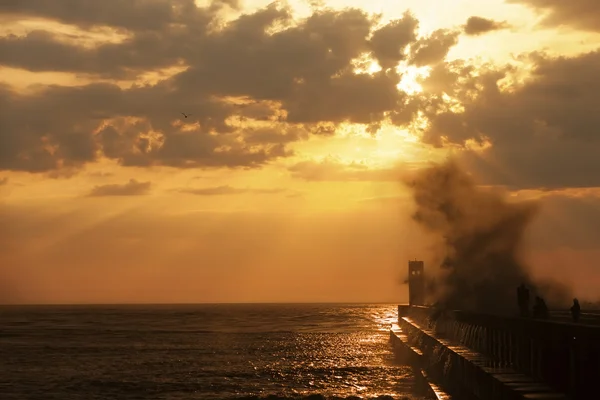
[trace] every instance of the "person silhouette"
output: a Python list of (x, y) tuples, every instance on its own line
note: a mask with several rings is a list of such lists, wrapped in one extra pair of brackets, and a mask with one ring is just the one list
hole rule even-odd
[(538, 296), (536, 296), (533, 310), (533, 314), (534, 318), (538, 318), (547, 319), (549, 315), (547, 306), (545, 302), (542, 297)]
[(517, 289), (517, 298), (519, 310), (522, 317), (527, 317), (529, 314), (529, 304), (530, 300), (529, 295), (529, 291), (525, 285), (521, 284)]
[(574, 298), (572, 307), (570, 309), (572, 315), (573, 321), (573, 322), (577, 323), (579, 320), (581, 309), (579, 302), (577, 298)]

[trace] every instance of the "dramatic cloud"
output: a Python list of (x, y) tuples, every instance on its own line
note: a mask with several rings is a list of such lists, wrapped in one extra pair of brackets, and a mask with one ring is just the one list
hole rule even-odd
[(110, 184), (97, 186), (93, 188), (89, 194), (90, 197), (111, 196), (132, 196), (145, 195), (150, 192), (151, 182), (140, 182), (134, 179), (130, 179), (129, 183), (123, 184)]
[(279, 188), (270, 189), (252, 188), (237, 188), (226, 185), (222, 186), (203, 188), (189, 189), (191, 188), (180, 189), (179, 191), (182, 193), (204, 196), (232, 195), (249, 193), (256, 194), (276, 194), (283, 193), (287, 191), (287, 189)]
[(438, 146), (448, 143), (464, 146), (469, 140), (492, 145), (484, 151), (464, 151), (461, 160), (473, 171), (488, 182), (516, 188), (600, 187), (600, 175), (590, 171), (600, 171), (600, 136), (597, 128), (600, 124), (600, 98), (598, 94), (600, 90), (600, 50), (570, 58), (564, 57), (551, 58), (542, 54), (534, 54), (530, 58), (534, 64), (531, 77), (524, 83), (501, 88), (501, 81), (512, 72), (511, 68), (482, 70), (476, 75), (474, 69), (457, 63), (446, 64), (444, 69), (434, 70), (431, 78), (426, 80), (424, 84), (432, 89), (452, 95), (462, 103), (462, 110), (450, 109), (438, 100), (430, 102), (430, 124), (423, 134), (423, 141)]
[[(289, 7), (275, 3), (225, 23), (221, 11), (238, 7), (237, 1), (220, 1), (198, 8), (193, 0), (84, 1), (76, 8), (58, 7), (44, 0), (25, 0), (0, 3), (0, 17), (8, 22), (29, 18), (47, 19), (88, 30), (111, 29), (121, 35), (120, 41), (83, 44), (80, 36), (42, 30), (0, 37), (0, 64), (35, 71), (69, 72), (104, 82), (78, 86), (50, 85), (19, 93), (9, 84), (0, 85), (0, 170), (38, 172), (75, 171), (83, 165), (107, 158), (126, 166), (166, 166), (178, 168), (259, 168), (295, 154), (293, 145), (314, 135), (333, 135), (340, 123), (350, 122), (376, 126), (389, 117), (394, 124), (422, 134), (423, 143), (433, 146), (464, 146), (474, 142), (489, 147), (483, 151), (463, 150), (460, 161), (489, 182), (514, 187), (554, 188), (594, 186), (600, 183), (600, 175), (586, 172), (600, 168), (600, 139), (595, 128), (599, 124), (600, 56), (598, 52), (571, 57), (551, 58), (542, 54), (529, 55), (533, 65), (532, 77), (524, 83), (506, 84), (515, 68), (488, 66), (481, 68), (460, 61), (444, 62), (463, 31), (456, 29), (439, 29), (426, 36), (418, 36), (418, 20), (409, 13), (382, 25), (379, 19), (358, 9), (321, 9), (303, 19), (295, 19)], [(525, 4), (550, 10), (549, 18), (599, 21), (597, 2), (569, 2), (522, 0)], [(293, 176), (315, 180), (392, 179), (390, 173), (349, 167), (349, 172), (319, 172), (319, 166), (306, 164), (292, 167)], [(402, 62), (419, 67), (431, 67), (430, 75), (422, 83), (424, 93), (410, 94), (396, 88), (404, 76), (393, 67)], [(462, 28), (466, 34), (473, 35), (507, 27), (506, 23), (474, 16)], [(173, 65), (180, 69), (156, 84), (126, 84), (121, 80), (138, 78), (145, 73)], [(383, 69), (375, 73), (366, 73), (375, 59)], [(182, 119), (181, 111), (191, 115)]]
[(134, 31), (161, 31), (167, 29), (170, 25), (195, 20), (198, 14), (202, 15), (207, 12), (213, 12), (225, 5), (237, 8), (238, 1), (232, 0), (224, 0), (214, 1), (209, 9), (196, 9), (194, 0), (144, 0), (140, 1), (118, 0), (110, 0), (99, 2), (92, 0), (82, 0), (77, 2), (77, 7), (64, 7), (45, 0), (9, 0), (0, 3), (0, 13), (7, 19), (12, 19), (16, 20), (28, 17), (36, 17), (54, 20), (61, 23), (77, 25), (82, 28), (92, 28), (96, 26), (107, 26)]
[[(44, 18), (90, 30), (109, 26), (125, 36), (120, 42), (79, 43), (76, 35), (66, 35), (38, 29), (23, 35), (8, 34), (0, 39), (0, 65), (22, 68), (31, 71), (58, 71), (111, 80), (135, 78), (149, 71), (174, 65), (185, 70), (156, 84), (126, 86), (115, 83), (98, 83), (76, 87), (46, 86), (32, 92), (19, 93), (7, 85), (0, 87), (0, 169), (40, 172), (66, 168), (74, 169), (103, 157), (116, 160), (125, 166), (163, 165), (180, 168), (241, 167), (259, 167), (279, 158), (292, 155), (289, 144), (307, 138), (308, 133), (319, 134), (324, 123), (334, 127), (341, 122), (372, 124), (380, 122), (390, 112), (401, 113), (408, 103), (408, 95), (396, 88), (402, 77), (392, 67), (409, 56), (419, 66), (441, 62), (457, 38), (457, 32), (437, 31), (430, 37), (416, 38), (417, 20), (408, 13), (386, 25), (379, 25), (376, 18), (356, 9), (318, 11), (303, 20), (295, 21), (289, 8), (273, 4), (225, 24), (219, 17), (222, 7), (238, 7), (235, 1), (218, 1), (202, 9), (191, 0), (117, 1), (102, 3), (84, 1), (75, 9), (54, 6), (46, 1), (30, 0), (21, 2), (2, 2), (0, 16), (6, 21), (28, 18)], [(371, 55), (385, 68), (376, 74), (357, 72), (357, 67)], [(192, 114), (184, 122), (179, 112)]]
[(443, 29), (440, 29), (433, 32), (430, 37), (419, 39), (411, 49), (412, 56), (411, 61), (415, 65), (420, 67), (439, 63), (444, 60), (451, 48), (457, 44), (460, 32)]
[(479, 35), (493, 31), (505, 29), (509, 28), (510, 26), (507, 22), (503, 21), (494, 21), (494, 20), (476, 16), (471, 16), (467, 21), (463, 28), (465, 34), (475, 36)]
[[(169, 67), (177, 63), (179, 56), (177, 47), (163, 50), (157, 47), (156, 39), (150, 34), (146, 37), (137, 36), (123, 43), (101, 45), (93, 48), (84, 47), (67, 42), (61, 41), (60, 37), (48, 31), (37, 30), (29, 33), (25, 36), (10, 35), (0, 38), (0, 64), (9, 67), (26, 69), (34, 72), (51, 71), (91, 74), (98, 77), (121, 79), (127, 79), (134, 78), (145, 70)], [(156, 50), (156, 54), (152, 55), (152, 50)]]
[(570, 25), (575, 28), (592, 31), (600, 32), (600, 4), (597, 0), (574, 0), (570, 1), (554, 0), (507, 0), (508, 3), (518, 3), (527, 5), (546, 14), (546, 16), (543, 21), (545, 25), (550, 26)]
[(390, 23), (373, 32), (370, 42), (374, 57), (383, 69), (392, 68), (405, 58), (405, 50), (408, 45), (416, 41), (416, 30), (418, 26), (418, 21), (410, 14), (406, 13), (403, 18)]
[[(244, 139), (244, 130), (227, 125), (225, 121), (234, 106), (220, 101), (197, 97), (176, 108), (172, 104), (180, 104), (183, 100), (165, 86), (139, 87), (126, 90), (110, 84), (92, 84), (79, 87), (65, 87), (51, 86), (32, 94), (18, 94), (6, 86), (0, 88), (0, 168), (36, 172), (68, 167), (75, 167), (97, 160), (100, 155), (120, 161), (121, 165), (132, 166), (164, 165), (178, 167), (257, 166), (275, 158), (291, 154), (285, 147), (285, 141), (276, 135), (250, 135), (248, 143)], [(172, 124), (178, 119), (179, 109), (195, 109), (192, 124)]]

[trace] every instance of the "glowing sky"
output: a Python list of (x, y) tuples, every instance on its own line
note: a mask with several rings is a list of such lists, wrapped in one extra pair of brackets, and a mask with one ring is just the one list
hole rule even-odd
[(24, 0), (0, 4), (0, 302), (160, 302), (405, 301), (406, 289), (402, 284), (408, 258), (428, 259), (429, 240), (410, 220), (411, 200), (399, 176), (452, 155), (485, 186), (502, 186), (518, 199), (540, 198), (544, 206), (530, 233), (527, 256), (536, 274), (556, 276), (573, 284), (580, 297), (598, 297), (600, 250), (600, 46), (600, 1), (519, 0), (301, 1), (282, 2), (221, 0), (212, 2), (185, 0), (78, 0), (78, 7), (66, 8), (60, 1)]

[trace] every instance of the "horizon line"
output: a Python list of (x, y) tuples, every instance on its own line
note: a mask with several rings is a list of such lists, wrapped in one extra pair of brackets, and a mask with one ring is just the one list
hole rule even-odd
[(405, 304), (401, 302), (392, 302), (382, 301), (374, 302), (364, 301), (362, 302), (354, 301), (289, 301), (285, 302), (166, 302), (162, 303), (158, 302), (121, 302), (93, 303), (83, 302), (61, 303), (0, 303), (0, 307), (23, 306), (182, 306), (205, 305), (394, 305)]

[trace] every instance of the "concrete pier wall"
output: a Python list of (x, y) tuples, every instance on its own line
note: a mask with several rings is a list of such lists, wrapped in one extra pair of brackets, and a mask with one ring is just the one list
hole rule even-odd
[(410, 344), (408, 337), (403, 331), (398, 324), (393, 324), (390, 330), (390, 340), (396, 357), (396, 361), (412, 367), (416, 385), (416, 394), (429, 399), (444, 400), (451, 400), (450, 396), (430, 378), (428, 373), (425, 369), (426, 357), (420, 349)]
[(545, 384), (574, 400), (600, 398), (597, 387), (600, 382), (600, 327), (521, 318), (514, 318), (480, 314), (458, 311), (447, 311), (441, 314), (428, 307), (398, 306), (399, 324), (403, 329), (413, 330), (412, 335), (418, 335), (414, 327), (408, 326), (405, 317), (423, 327), (430, 329), (433, 336), (450, 340), (484, 356), (492, 368), (500, 369), (505, 368), (513, 370)]

